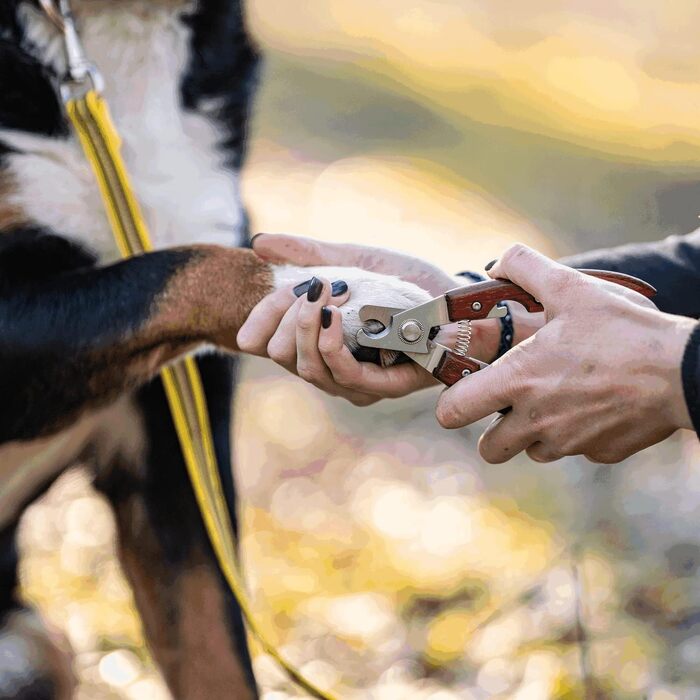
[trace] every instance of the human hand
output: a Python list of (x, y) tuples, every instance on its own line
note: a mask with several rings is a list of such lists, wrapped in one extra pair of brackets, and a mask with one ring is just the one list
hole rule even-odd
[[(325, 284), (320, 296), (311, 301), (305, 296), (297, 300), (288, 288), (271, 294), (254, 309), (238, 335), (237, 344), (244, 352), (271, 357), (275, 361), (328, 393), (343, 396), (357, 404), (366, 405), (385, 397), (399, 397), (436, 383), (434, 379), (414, 362), (383, 368), (371, 363), (358, 361), (344, 345), (338, 308), (348, 297), (332, 299), (329, 293), (329, 284)], [(420, 287), (433, 297), (466, 283), (464, 278), (451, 276), (428, 262), (391, 250), (348, 244), (333, 244), (295, 236), (262, 234), (254, 237), (253, 246), (256, 253), (270, 262), (307, 266), (312, 265), (354, 267), (377, 273), (397, 276)], [(495, 355), (500, 335), (500, 322), (492, 320), (474, 322), (470, 354), (480, 359), (489, 360)], [(527, 323), (520, 324), (516, 318), (516, 336), (535, 332), (526, 324), (532, 324), (532, 315), (524, 314), (529, 317)], [(440, 342), (450, 343), (451, 333), (448, 327)], [(323, 307), (326, 321), (329, 327), (323, 327), (321, 315)]]
[[(378, 293), (407, 306), (427, 300), (428, 295), (412, 285), (406, 285), (393, 278), (393, 284), (385, 290), (377, 284), (392, 284), (392, 279), (373, 278), (357, 269), (314, 267), (313, 278), (293, 288), (288, 284), (265, 297), (255, 308), (238, 333), (237, 346), (244, 352), (270, 358), (281, 366), (332, 395), (341, 396), (359, 406), (366, 406), (384, 397), (397, 397), (431, 384), (435, 381), (414, 362), (384, 368), (371, 362), (357, 362), (350, 347), (363, 353), (365, 348), (358, 348), (355, 335), (362, 325), (358, 317), (359, 308), (366, 303), (378, 303)], [(426, 295), (419, 300), (405, 295), (396, 297), (398, 284)], [(332, 284), (319, 274), (319, 269), (337, 272), (342, 277)], [(345, 278), (356, 292), (352, 303), (345, 304), (350, 294)], [(367, 350), (376, 355), (377, 350)]]
[(596, 279), (556, 263), (524, 245), (512, 246), (489, 272), (491, 277), (511, 280), (535, 296), (545, 307), (545, 325), (536, 333), (488, 367), (463, 380), (442, 394), (437, 407), (437, 419), (444, 428), (455, 428), (470, 424), (509, 405), (512, 411), (495, 419), (479, 439), (479, 451), (487, 463), (502, 463), (524, 450), (534, 461), (549, 462), (567, 455), (583, 454), (594, 462), (614, 463), (669, 436), (678, 428), (692, 428), (681, 384), (681, 362), (694, 320), (660, 313), (648, 299), (622, 286)]

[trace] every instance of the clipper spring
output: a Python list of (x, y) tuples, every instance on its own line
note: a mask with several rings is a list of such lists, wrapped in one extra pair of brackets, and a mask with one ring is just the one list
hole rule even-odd
[(453, 352), (460, 356), (467, 356), (472, 336), (472, 328), (470, 320), (462, 320), (457, 323), (457, 336)]

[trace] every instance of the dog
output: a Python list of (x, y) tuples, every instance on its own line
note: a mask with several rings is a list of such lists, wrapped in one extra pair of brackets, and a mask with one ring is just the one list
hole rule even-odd
[(73, 464), (87, 465), (96, 487), (110, 503), (117, 523), (119, 556), (143, 622), (149, 645), (172, 693), (178, 700), (258, 697), (240, 610), (216, 563), (187, 476), (158, 373), (163, 365), (194, 352), (204, 384), (227, 504), (235, 522), (236, 493), (232, 475), (229, 430), (236, 373), (236, 333), (255, 304), (272, 291), (319, 275), (348, 282), (352, 299), (343, 307), (345, 337), (351, 348), (360, 322), (356, 312), (366, 302), (408, 308), (429, 298), (414, 285), (356, 270), (274, 268), (247, 249), (248, 225), (238, 186), (250, 108), (261, 58), (247, 31), (242, 0), (72, 0), (75, 16), (87, 53), (104, 75), (106, 96), (123, 140), (123, 152), (156, 247), (153, 252), (121, 262), (93, 176), (62, 108), (58, 87), (65, 68), (59, 34), (33, 0), (2, 0), (0, 7), (0, 459), (0, 698), (62, 699), (73, 696), (70, 666), (49, 640), (35, 614), (18, 596), (16, 532), (23, 510)]

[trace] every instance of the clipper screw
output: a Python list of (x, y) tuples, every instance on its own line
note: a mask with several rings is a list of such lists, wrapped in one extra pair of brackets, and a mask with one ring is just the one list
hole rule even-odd
[(423, 327), (421, 323), (416, 320), (408, 320), (402, 324), (399, 330), (399, 337), (405, 342), (411, 344), (417, 342), (423, 336)]

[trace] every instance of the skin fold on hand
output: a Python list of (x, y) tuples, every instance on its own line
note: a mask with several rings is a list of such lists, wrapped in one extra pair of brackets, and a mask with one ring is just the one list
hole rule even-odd
[(437, 407), (437, 419), (444, 428), (455, 428), (470, 424), (510, 405), (513, 411), (496, 418), (481, 436), (478, 449), (486, 462), (502, 463), (524, 450), (534, 461), (549, 462), (567, 455), (581, 454), (596, 462), (613, 463), (662, 440), (679, 428), (691, 428), (681, 380), (681, 361), (694, 321), (660, 312), (648, 299), (626, 288), (591, 277), (557, 263), (521, 244), (511, 247), (489, 271), (490, 277), (508, 279), (530, 292), (545, 306), (545, 325), (489, 367), (461, 381), (442, 394)]

